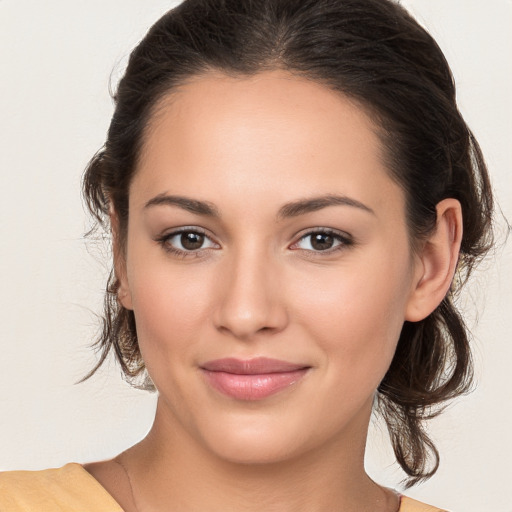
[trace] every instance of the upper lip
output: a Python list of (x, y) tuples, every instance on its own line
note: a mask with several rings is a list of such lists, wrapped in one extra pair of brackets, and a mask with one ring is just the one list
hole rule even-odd
[(259, 357), (251, 359), (244, 360), (233, 358), (226, 358), (209, 361), (201, 365), (201, 368), (209, 371), (230, 373), (244, 375), (251, 375), (289, 372), (309, 368), (309, 366), (265, 357)]

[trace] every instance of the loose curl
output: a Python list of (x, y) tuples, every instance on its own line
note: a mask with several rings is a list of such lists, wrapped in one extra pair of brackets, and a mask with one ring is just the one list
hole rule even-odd
[[(110, 232), (109, 213), (114, 210), (119, 221), (115, 244), (124, 251), (127, 224), (129, 188), (143, 147), (146, 128), (160, 100), (191, 78), (214, 71), (241, 77), (250, 76), (263, 71), (280, 69), (316, 81), (353, 99), (373, 117), (381, 140), (390, 176), (403, 188), (406, 198), (408, 227), (413, 248), (436, 228), (436, 203), (448, 197), (461, 201), (463, 216), (463, 236), (456, 278), (447, 296), (433, 313), (420, 322), (404, 324), (392, 364), (378, 388), (377, 408), (385, 419), (398, 462), (408, 476), (407, 487), (436, 473), (440, 456), (424, 428), (425, 421), (438, 414), (446, 401), (468, 391), (472, 381), (472, 362), (467, 328), (453, 301), (475, 265), (492, 245), (492, 194), (486, 167), (478, 144), (457, 108), (453, 78), (445, 57), (433, 38), (399, 5), (391, 0), (187, 0), (157, 21), (132, 53), (114, 98), (116, 106), (105, 145), (90, 162), (84, 175), (83, 192), (89, 209), (101, 227)], [(97, 343), (102, 355), (87, 379), (98, 369), (112, 349), (127, 379), (139, 387), (152, 388), (139, 350), (134, 313), (122, 307), (117, 299), (119, 283), (113, 271), (107, 284), (103, 329)]]

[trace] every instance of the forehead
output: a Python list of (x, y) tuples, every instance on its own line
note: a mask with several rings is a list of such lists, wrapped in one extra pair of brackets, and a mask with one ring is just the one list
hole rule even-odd
[[(213, 184), (222, 184), (223, 194), (245, 194), (253, 196), (260, 192), (281, 201), (290, 200), (286, 195), (305, 196), (335, 192), (353, 195), (378, 184), (381, 188), (394, 186), (385, 168), (381, 145), (376, 126), (365, 112), (356, 102), (321, 84), (283, 71), (268, 71), (249, 77), (231, 77), (216, 72), (193, 78), (163, 98), (157, 106), (147, 129), (144, 146), (134, 184), (142, 184), (146, 193), (179, 193), (206, 197), (211, 196)], [(374, 199), (378, 201), (383, 195), (378, 192)]]
[[(160, 135), (178, 137), (182, 140), (203, 137), (209, 142), (225, 142), (224, 136), (235, 142), (245, 142), (248, 136), (260, 135), (283, 145), (289, 139), (299, 142), (305, 139), (318, 144), (320, 138), (325, 139), (325, 146), (331, 142), (339, 144), (342, 138), (348, 143), (347, 128), (358, 141), (379, 151), (378, 129), (358, 102), (322, 84), (282, 70), (260, 72), (252, 76), (228, 76), (220, 72), (213, 72), (193, 77), (173, 90), (157, 103), (147, 127), (145, 141), (145, 149), (151, 149), (152, 144), (162, 142)], [(213, 132), (208, 130), (213, 126), (218, 129)]]

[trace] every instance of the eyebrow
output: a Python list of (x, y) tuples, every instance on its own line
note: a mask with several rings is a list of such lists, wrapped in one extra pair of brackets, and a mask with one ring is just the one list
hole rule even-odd
[(156, 196), (144, 204), (144, 208), (148, 208), (156, 206), (166, 205), (171, 206), (177, 206), (185, 210), (198, 215), (215, 217), (219, 219), (220, 215), (218, 209), (214, 204), (206, 201), (202, 201), (182, 196), (170, 195), (164, 193)]
[[(361, 202), (352, 198), (346, 196), (330, 194), (326, 195), (294, 201), (286, 204), (281, 207), (277, 215), (278, 219), (283, 219), (298, 216), (317, 211), (330, 206), (347, 206), (360, 209), (374, 215), (376, 214), (372, 209)], [(164, 193), (158, 195), (146, 202), (144, 208), (148, 208), (161, 205), (176, 206), (195, 214), (205, 216), (220, 218), (220, 214), (217, 208), (213, 203), (194, 199), (183, 196), (171, 195), (167, 195)]]
[(330, 206), (347, 206), (354, 207), (375, 215), (375, 213), (371, 208), (359, 201), (343, 195), (333, 195), (329, 194), (327, 195), (300, 200), (288, 203), (281, 207), (278, 213), (278, 218), (284, 219), (285, 218), (294, 217), (308, 213), (314, 212)]

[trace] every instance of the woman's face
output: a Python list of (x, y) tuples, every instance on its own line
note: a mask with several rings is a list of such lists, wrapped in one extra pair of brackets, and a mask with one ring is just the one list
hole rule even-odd
[(159, 412), (176, 432), (187, 432), (184, 438), (225, 459), (242, 462), (278, 461), (337, 443), (363, 444), (374, 394), (390, 365), (416, 282), (419, 267), (409, 248), (403, 193), (384, 168), (380, 144), (371, 121), (352, 101), (318, 84), (276, 70), (247, 78), (232, 78), (213, 73), (190, 81), (162, 102), (149, 127), (141, 161), (130, 189), (128, 235), (122, 274), (121, 300), (125, 306), (134, 310), (141, 352), (159, 394)]

